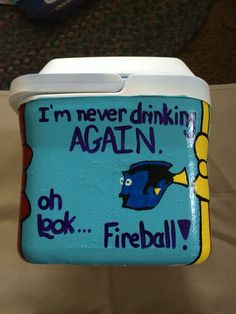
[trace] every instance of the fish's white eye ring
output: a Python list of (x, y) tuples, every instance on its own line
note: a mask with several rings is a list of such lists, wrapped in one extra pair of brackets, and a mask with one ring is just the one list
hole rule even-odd
[(130, 179), (126, 179), (125, 184), (127, 186), (133, 185), (132, 184), (132, 180)]
[(120, 178), (120, 184), (123, 185), (124, 183), (124, 178), (122, 178), (124, 177)]

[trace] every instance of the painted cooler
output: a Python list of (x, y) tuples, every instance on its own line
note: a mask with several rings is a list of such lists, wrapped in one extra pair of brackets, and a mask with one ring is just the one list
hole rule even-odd
[(55, 59), (48, 63), (39, 74), (31, 74), (20, 77), (11, 82), (10, 103), (19, 115), (23, 152), (22, 189), (21, 193), (18, 246), (21, 255), (31, 263), (131, 265), (141, 264), (164, 265), (181, 265), (202, 263), (210, 254), (209, 195), (207, 163), (210, 104), (209, 87), (204, 81), (194, 75), (181, 60), (173, 58), (141, 57), (99, 57), (86, 58)]

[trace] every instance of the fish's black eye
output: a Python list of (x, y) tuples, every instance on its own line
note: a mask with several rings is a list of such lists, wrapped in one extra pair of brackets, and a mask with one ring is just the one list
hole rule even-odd
[(122, 178), (124, 177), (120, 178), (120, 184), (123, 185), (124, 183), (124, 178)]
[(130, 179), (126, 179), (125, 184), (126, 186), (130, 186), (132, 184), (132, 180)]

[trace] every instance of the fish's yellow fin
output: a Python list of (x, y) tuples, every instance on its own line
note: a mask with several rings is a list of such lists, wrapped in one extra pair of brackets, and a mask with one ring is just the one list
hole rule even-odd
[(155, 188), (154, 191), (154, 192), (157, 196), (161, 190), (160, 188)]
[(187, 176), (187, 172), (185, 167), (181, 172), (173, 176), (173, 183), (180, 184), (186, 186), (190, 185), (189, 184)]

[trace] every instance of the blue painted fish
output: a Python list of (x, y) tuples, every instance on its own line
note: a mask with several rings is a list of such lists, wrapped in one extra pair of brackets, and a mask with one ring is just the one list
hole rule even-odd
[(122, 207), (128, 208), (136, 210), (145, 210), (154, 208), (160, 201), (166, 190), (172, 183), (179, 184), (184, 186), (188, 186), (188, 181), (186, 169), (184, 168), (180, 173), (176, 174), (171, 173), (169, 170), (173, 165), (170, 163), (162, 161), (143, 161), (134, 164), (130, 166), (129, 170), (122, 172), (123, 176), (120, 180), (122, 187), (119, 197), (121, 197), (123, 201)]

